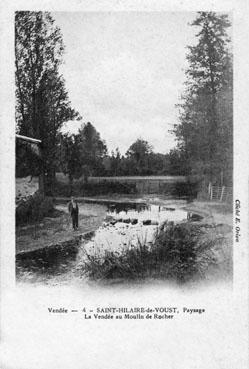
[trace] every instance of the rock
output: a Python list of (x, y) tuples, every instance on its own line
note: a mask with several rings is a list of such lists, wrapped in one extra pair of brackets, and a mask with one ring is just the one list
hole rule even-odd
[(164, 210), (171, 211), (175, 211), (175, 208), (167, 207), (163, 207)]
[(128, 217), (128, 219), (123, 219), (122, 222), (125, 223), (131, 223), (131, 221)]
[(138, 223), (138, 219), (131, 219), (131, 224), (133, 225)]
[(144, 220), (143, 223), (143, 225), (151, 225), (151, 220)]
[(188, 220), (193, 221), (200, 221), (204, 218), (200, 215), (195, 213), (188, 212), (187, 217)]

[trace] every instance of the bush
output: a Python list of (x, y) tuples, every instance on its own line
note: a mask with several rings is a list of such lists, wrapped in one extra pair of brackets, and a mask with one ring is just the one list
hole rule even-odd
[(172, 191), (172, 195), (178, 197), (184, 197), (193, 198), (191, 199), (197, 198), (199, 184), (196, 182), (193, 183), (189, 181), (188, 182), (182, 183), (181, 182), (175, 183)]
[(203, 276), (210, 265), (218, 263), (213, 248), (219, 239), (209, 240), (203, 237), (205, 232), (201, 226), (187, 223), (174, 224), (170, 223), (165, 223), (159, 231), (152, 246), (146, 244), (139, 241), (137, 247), (124, 250), (120, 254), (108, 251), (105, 254), (103, 258), (93, 255), (86, 254), (86, 260), (83, 266), (83, 272), (89, 277), (93, 279), (112, 279), (119, 278), (130, 279), (145, 278), (147, 277), (172, 279), (182, 283), (187, 281), (195, 276)]
[(31, 223), (39, 220), (46, 216), (48, 216), (52, 214), (54, 210), (53, 199), (50, 197), (43, 197), (38, 190), (34, 195), (28, 197), (28, 198), (21, 200), (16, 209), (16, 225), (24, 224), (27, 223)]

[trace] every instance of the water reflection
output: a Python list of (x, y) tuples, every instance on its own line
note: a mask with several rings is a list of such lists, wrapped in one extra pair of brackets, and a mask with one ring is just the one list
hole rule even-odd
[(167, 220), (172, 221), (180, 221), (187, 218), (187, 214), (185, 210), (184, 210), (171, 207), (155, 205), (137, 204), (113, 204), (108, 207), (107, 217), (112, 223), (116, 222), (131, 223), (131, 224), (140, 223), (146, 225), (158, 225)]

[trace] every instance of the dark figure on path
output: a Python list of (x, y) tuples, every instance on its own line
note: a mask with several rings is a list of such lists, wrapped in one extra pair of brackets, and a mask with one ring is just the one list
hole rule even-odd
[(74, 230), (78, 229), (78, 218), (79, 210), (77, 202), (74, 199), (74, 197), (71, 197), (71, 200), (68, 205), (68, 209), (72, 219), (72, 225)]

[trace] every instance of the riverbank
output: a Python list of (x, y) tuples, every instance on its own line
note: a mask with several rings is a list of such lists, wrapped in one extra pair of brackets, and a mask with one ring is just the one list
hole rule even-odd
[[(45, 280), (51, 278), (55, 281), (86, 276), (91, 279), (109, 282), (120, 280), (124, 282), (130, 279), (159, 278), (172, 278), (180, 281), (202, 279), (213, 281), (217, 279), (232, 280), (232, 252), (233, 248), (232, 215), (227, 206), (223, 204), (207, 203), (196, 201), (189, 203), (183, 200), (160, 198), (156, 196), (144, 196), (136, 199), (118, 196), (117, 201), (113, 198), (77, 198), (80, 210), (79, 219), (79, 231), (73, 231), (70, 218), (67, 211), (67, 199), (56, 199), (55, 218), (44, 218), (42, 222), (32, 225), (17, 228), (17, 268), (20, 278)], [(116, 222), (114, 214), (123, 214), (121, 219), (119, 215)], [(161, 259), (161, 254), (167, 251), (165, 258)], [(173, 254), (176, 258), (168, 263)], [(187, 211), (194, 214), (187, 217)], [(108, 204), (110, 213), (107, 214)]]
[(183, 207), (187, 210), (187, 211), (199, 214), (203, 216), (203, 220), (205, 223), (214, 224), (224, 224), (232, 228), (233, 224), (233, 214), (232, 205), (230, 204), (219, 202), (201, 201), (197, 201), (197, 200)]
[(56, 209), (57, 217), (46, 217), (41, 221), (31, 225), (19, 226), (16, 229), (16, 253), (26, 252), (49, 247), (76, 239), (82, 234), (95, 231), (104, 221), (106, 214), (106, 206), (98, 204), (85, 204), (79, 208), (79, 228), (77, 231), (73, 231), (70, 217), (67, 211), (67, 204), (57, 204)]

